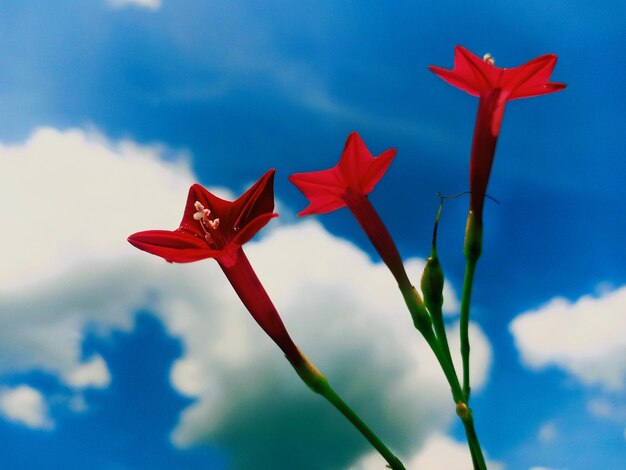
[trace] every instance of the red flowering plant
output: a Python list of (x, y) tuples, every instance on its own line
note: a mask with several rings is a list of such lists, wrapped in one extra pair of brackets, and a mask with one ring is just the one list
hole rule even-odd
[[(416, 328), (428, 343), (439, 362), (451, 388), (454, 402), (463, 407), (465, 400), (452, 361), (447, 342), (441, 307), (442, 303), (443, 276), (441, 270), (437, 270), (432, 256), (427, 264), (422, 281), (423, 299), (408, 278), (403, 262), (395, 243), (379, 215), (367, 197), (374, 187), (383, 176), (396, 154), (395, 149), (390, 149), (375, 158), (367, 148), (359, 135), (355, 131), (348, 137), (338, 165), (330, 169), (291, 175), (288, 180), (295, 184), (309, 201), (309, 206), (298, 214), (301, 216), (326, 213), (346, 206), (359, 223), (375, 249), (396, 280)], [(441, 297), (441, 302), (436, 301), (436, 297)]]
[[(482, 250), (482, 220), (484, 201), (506, 101), (550, 93), (563, 89), (565, 84), (548, 82), (556, 61), (556, 55), (544, 55), (513, 69), (498, 68), (489, 54), (481, 59), (458, 45), (452, 71), (431, 65), (430, 70), (449, 83), (480, 99), (470, 157), (470, 205), (464, 244), (466, 263), (461, 305), (460, 346), (463, 364), (463, 381), (462, 386), (452, 361), (442, 314), (444, 275), (436, 250), (436, 233), (442, 205), (437, 213), (430, 256), (427, 260), (420, 282), (421, 295), (409, 279), (396, 244), (368, 197), (396, 157), (396, 149), (388, 149), (375, 158), (355, 131), (349, 135), (338, 163), (329, 169), (291, 175), (289, 179), (308, 198), (309, 204), (299, 216), (323, 214), (345, 207), (349, 209), (394, 277), (415, 325), (434, 353), (450, 386), (457, 414), (463, 423), (474, 468), (484, 470), (486, 466), (474, 425), (473, 411), (469, 406), (470, 395), (468, 326), (470, 298), (476, 264)], [(138, 248), (161, 257), (170, 262), (185, 263), (214, 258), (254, 319), (280, 348), (303, 381), (315, 392), (326, 398), (362, 433), (394, 469), (404, 469), (403, 464), (338, 396), (318, 369), (302, 354), (289, 335), (276, 309), (245, 255), (242, 246), (274, 217), (273, 170), (270, 170), (238, 199), (231, 202), (219, 198), (197, 184), (191, 187), (180, 226), (174, 231), (154, 230), (136, 233), (129, 237), (129, 242)]]
[(401, 470), (405, 468), (401, 462), (331, 388), (326, 378), (295, 345), (288, 333), (275, 307), (244, 253), (241, 246), (248, 241), (276, 215), (274, 208), (273, 182), (275, 170), (270, 170), (240, 197), (232, 202), (221, 199), (196, 183), (190, 188), (182, 220), (176, 231), (152, 230), (135, 233), (128, 238), (129, 242), (137, 248), (163, 258), (168, 262), (185, 263), (211, 258), (216, 260), (244, 305), (258, 324), (280, 348), (303, 381), (315, 392), (321, 395), (337, 408), (368, 440), (385, 459), (393, 470)]
[(470, 300), (475, 268), (482, 251), (483, 206), (506, 102), (511, 100), (548, 94), (564, 89), (566, 84), (549, 81), (558, 57), (552, 54), (543, 55), (515, 68), (498, 68), (491, 54), (486, 54), (482, 59), (461, 46), (455, 48), (453, 71), (430, 65), (430, 70), (448, 83), (472, 95), (479, 97), (479, 102), (470, 156), (470, 208), (467, 221), (464, 250), (466, 262), (461, 308), (460, 332), (463, 367), (463, 390), (465, 397), (469, 400), (470, 390), (469, 353), (469, 337), (468, 333)]

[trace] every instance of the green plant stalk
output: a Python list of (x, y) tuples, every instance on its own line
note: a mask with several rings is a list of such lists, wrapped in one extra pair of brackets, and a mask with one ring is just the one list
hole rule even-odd
[(361, 433), (387, 462), (392, 470), (406, 470), (402, 463), (364, 422), (341, 398), (333, 389), (324, 375), (302, 354), (303, 360), (297, 364), (292, 363), (292, 365), (300, 377), (311, 390), (322, 396), (340, 411)]
[[(445, 329), (441, 320), (441, 334), (437, 337), (430, 328), (425, 329), (416, 326), (420, 323), (414, 321), (416, 327), (424, 337), (437, 359), (451, 388), (453, 399), (457, 406), (457, 414), (461, 419), (465, 427), (467, 440), (474, 468), (480, 470), (487, 470), (482, 451), (474, 427), (471, 409), (467, 407), (466, 400), (453, 364), (450, 352), (438, 338), (446, 338)], [(420, 308), (420, 302), (416, 301), (414, 294), (403, 292), (407, 306), (413, 317), (418, 318), (424, 315), (419, 312)], [(438, 317), (436, 311), (432, 318)], [(445, 343), (447, 346), (447, 339)]]
[(469, 360), (470, 354), (469, 331), (469, 320), (471, 295), (476, 264), (482, 253), (482, 222), (477, 219), (471, 210), (468, 215), (466, 229), (464, 247), (464, 252), (466, 263), (462, 294), (460, 318), (460, 334), (461, 352), (463, 368), (463, 393), (465, 397), (465, 402), (469, 402), (471, 388), (470, 385), (470, 365)]
[[(457, 408), (460, 403), (468, 411), (465, 394), (462, 389), (452, 361), (442, 319), (438, 320), (440, 324), (437, 326), (419, 294), (408, 278), (398, 251), (392, 238), (381, 219), (367, 198), (363, 196), (358, 198), (352, 197), (348, 199), (348, 206), (372, 243), (374, 247), (390, 270), (397, 282), (413, 321), (415, 327), (420, 332), (435, 355), (451, 388), (452, 396)], [(473, 462), (479, 462), (482, 457), (482, 453), (477, 440), (471, 441), (467, 438)], [(433, 243), (436, 239), (436, 226), (433, 235)], [(441, 215), (441, 205), (437, 218)], [(433, 331), (433, 326), (437, 332)]]
[(471, 451), (474, 468), (477, 470), (487, 470), (487, 468), (480, 444), (474, 427), (473, 415), (471, 409), (468, 408), (467, 418), (462, 418), (468, 443)]
[(412, 285), (410, 289), (402, 289), (402, 293), (407, 307), (413, 318), (414, 325), (422, 335), (435, 355), (450, 386), (454, 401), (457, 403), (464, 400), (463, 393), (451, 359), (448, 360), (433, 330), (431, 317), (428, 313), (415, 288)]

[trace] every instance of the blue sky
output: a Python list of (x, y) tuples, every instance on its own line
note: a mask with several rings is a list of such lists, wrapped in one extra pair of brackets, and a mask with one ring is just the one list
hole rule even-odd
[[(452, 67), (454, 45), (461, 44), (480, 55), (490, 51), (499, 66), (515, 66), (547, 52), (560, 56), (552, 78), (569, 84), (564, 92), (508, 104), (488, 192), (501, 202), (486, 204), (484, 253), (477, 270), (473, 309), (476, 374), (473, 401), (479, 435), (490, 460), (507, 469), (552, 469), (623, 468), (626, 455), (626, 297), (623, 126), (626, 113), (623, 21), (626, 5), (608, 0), (601, 8), (584, 1), (471, 2), (338, 2), (106, 0), (6, 2), (0, 9), (0, 205), (5, 223), (0, 285), (0, 442), (4, 442), (0, 463), (5, 468), (259, 468), (364, 469), (385, 467), (339, 415), (302, 387), (279, 352), (248, 317), (212, 261), (176, 267), (132, 249), (124, 240), (133, 231), (177, 226), (188, 186), (195, 181), (234, 197), (269, 168), (277, 168), (276, 191), (280, 215), (246, 249), (295, 339), (337, 388), (414, 468), (459, 468), (468, 465), (461, 428), (456, 424), (441, 375), (412, 326), (390, 279), (346, 210), (309, 220), (294, 217), (307, 203), (286, 178), (290, 173), (328, 168), (336, 162), (349, 132), (358, 131), (374, 154), (396, 146), (397, 158), (371, 197), (417, 280), (421, 261), (428, 255), (438, 192), (453, 194), (467, 190), (467, 164), (477, 101), (429, 73), (428, 64)], [(447, 201), (441, 221), (439, 249), (448, 284), (447, 321), (454, 332), (464, 263), (461, 246), (468, 200)]]

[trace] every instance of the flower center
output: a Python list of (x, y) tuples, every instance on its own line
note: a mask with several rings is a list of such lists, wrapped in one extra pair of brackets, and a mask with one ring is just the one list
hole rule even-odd
[(490, 53), (486, 53), (483, 57), (483, 61), (488, 64), (494, 66), (495, 64), (495, 60), (491, 54)]
[(193, 216), (194, 220), (198, 221), (205, 235), (204, 237), (209, 246), (216, 249), (221, 249), (224, 245), (224, 240), (222, 235), (218, 229), (220, 222), (219, 218), (211, 219), (211, 211), (203, 206), (198, 200), (193, 204), (196, 211)]

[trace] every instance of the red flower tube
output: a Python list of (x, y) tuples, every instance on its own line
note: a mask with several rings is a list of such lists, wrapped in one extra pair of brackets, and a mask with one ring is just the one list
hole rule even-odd
[(511, 100), (547, 94), (562, 90), (567, 85), (548, 81), (558, 58), (552, 54), (543, 55), (521, 66), (509, 69), (496, 67), (493, 58), (488, 54), (481, 59), (463, 47), (456, 46), (453, 71), (434, 66), (428, 68), (445, 81), (473, 96), (479, 96), (479, 103), (470, 159), (470, 208), (479, 223), (481, 223), (484, 200), (506, 102)]

